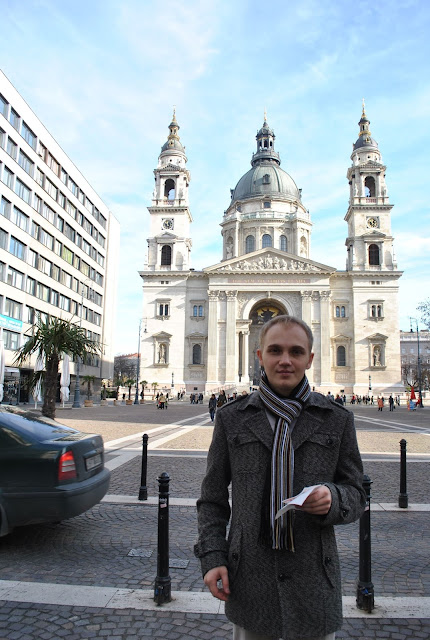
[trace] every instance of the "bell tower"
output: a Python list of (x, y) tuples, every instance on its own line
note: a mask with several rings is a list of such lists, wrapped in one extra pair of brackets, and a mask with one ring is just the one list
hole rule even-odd
[(152, 200), (152, 205), (148, 208), (151, 218), (146, 269), (151, 270), (168, 270), (179, 271), (189, 269), (191, 248), (190, 225), (192, 218), (189, 208), (188, 192), (190, 180), (190, 173), (186, 166), (187, 158), (178, 133), (180, 127), (176, 119), (176, 114), (174, 109), (172, 120), (169, 126), (169, 133), (166, 143), (162, 146), (158, 161), (158, 167), (154, 170), (155, 182)]
[(352, 164), (347, 173), (350, 189), (349, 207), (345, 219), (348, 224), (348, 236), (346, 240), (347, 252), (346, 271), (352, 271), (372, 270), (379, 271), (388, 271), (397, 269), (394, 255), (390, 213), (393, 205), (390, 204), (385, 180), (386, 168), (382, 161), (377, 142), (371, 136), (370, 123), (365, 111), (365, 105), (363, 100), (362, 114), (359, 123), (359, 136), (353, 147), (351, 156)]

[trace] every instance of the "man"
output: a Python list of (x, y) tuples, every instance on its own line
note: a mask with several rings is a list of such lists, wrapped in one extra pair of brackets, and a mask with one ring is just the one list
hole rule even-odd
[[(259, 361), (263, 371), (259, 390), (218, 410), (201, 496), (198, 502), (199, 538), (194, 552), (200, 560), (205, 583), (216, 598), (225, 601), (226, 616), (233, 622), (233, 640), (287, 640), (296, 639), (332, 640), (342, 621), (340, 570), (333, 525), (350, 523), (361, 517), (365, 504), (365, 495), (362, 485), (362, 466), (353, 423), (353, 414), (324, 396), (311, 392), (305, 373), (312, 363), (312, 334), (305, 322), (290, 316), (278, 316), (264, 325), (260, 335)], [(288, 512), (278, 519), (275, 515), (285, 499), (312, 485), (319, 485), (298, 510)], [(229, 503), (229, 483), (232, 487), (232, 508)], [(226, 541), (226, 529), (230, 520), (230, 530)]]
[(213, 423), (215, 416), (217, 401), (215, 395), (216, 394), (212, 394), (209, 400), (209, 406), (208, 406), (211, 420)]

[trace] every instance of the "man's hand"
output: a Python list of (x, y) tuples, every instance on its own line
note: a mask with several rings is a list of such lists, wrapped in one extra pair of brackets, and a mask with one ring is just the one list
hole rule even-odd
[(300, 510), (305, 511), (308, 513), (318, 515), (326, 515), (329, 511), (331, 506), (332, 498), (331, 493), (328, 487), (324, 485), (321, 485), (308, 497), (300, 508)]
[(204, 577), (204, 582), (214, 597), (223, 601), (226, 601), (230, 592), (229, 587), (228, 571), (226, 566), (220, 566), (212, 569), (207, 572)]

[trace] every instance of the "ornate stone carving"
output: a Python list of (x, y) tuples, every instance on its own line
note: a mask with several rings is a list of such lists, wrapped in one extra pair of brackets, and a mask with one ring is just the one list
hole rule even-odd
[(237, 262), (223, 266), (218, 269), (220, 271), (276, 271), (283, 270), (304, 272), (308, 271), (319, 272), (320, 268), (313, 264), (299, 259), (281, 258), (269, 254), (264, 256), (241, 260)]

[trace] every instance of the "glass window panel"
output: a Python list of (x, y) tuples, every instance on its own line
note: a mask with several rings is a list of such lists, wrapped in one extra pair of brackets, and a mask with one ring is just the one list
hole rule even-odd
[(9, 104), (4, 97), (0, 94), (0, 112), (3, 116), (7, 118)]
[(17, 145), (9, 136), (8, 138), (6, 150), (9, 155), (15, 160), (16, 160), (17, 154)]
[(9, 121), (12, 125), (17, 131), (19, 130), (20, 118), (19, 114), (12, 108), (11, 108), (10, 112)]
[(37, 139), (36, 136), (31, 130), (25, 122), (23, 120), (21, 130), (21, 134), (22, 136), (31, 147), (35, 150), (36, 150)]
[(3, 180), (6, 185), (12, 190), (13, 189), (14, 175), (12, 171), (5, 166), (3, 172)]
[(31, 190), (18, 178), (16, 178), (15, 187), (15, 193), (26, 202), (30, 205), (31, 199)]

